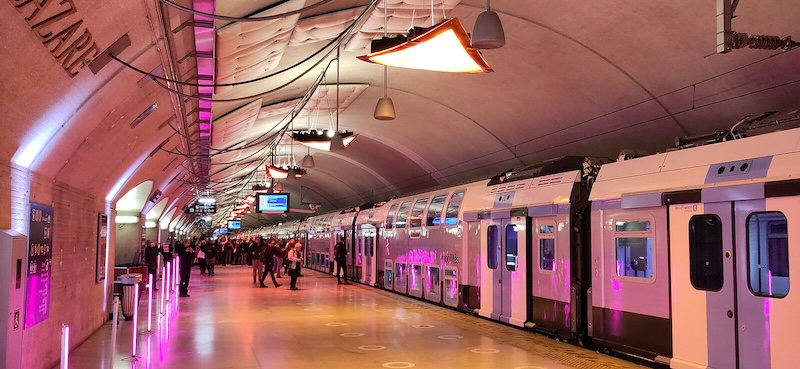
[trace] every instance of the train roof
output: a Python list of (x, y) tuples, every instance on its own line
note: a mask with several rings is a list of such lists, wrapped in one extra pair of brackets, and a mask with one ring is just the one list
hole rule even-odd
[(800, 127), (741, 139), (679, 150), (603, 165), (592, 188), (590, 200), (600, 200), (615, 199), (633, 195), (674, 191), (783, 180), (797, 178), (800, 173), (800, 168), (797, 164), (800, 160)]

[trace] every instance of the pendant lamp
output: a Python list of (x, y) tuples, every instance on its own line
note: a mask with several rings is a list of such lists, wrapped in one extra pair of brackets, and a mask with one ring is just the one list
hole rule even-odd
[[(374, 112), (374, 118), (378, 120), (393, 120), (396, 118), (396, 114), (392, 99), (388, 97), (388, 67), (384, 64), (384, 97), (379, 99)], [(387, 13), (387, 5), (385, 1), (383, 4), (384, 10), (384, 24), (383, 28), (384, 32), (383, 38), (388, 38), (387, 23), (388, 16)]]
[(497, 13), (491, 10), (490, 5), (490, 0), (486, 1), (486, 10), (478, 16), (472, 34), (472, 47), (478, 49), (492, 49), (499, 48), (505, 45), (505, 37), (503, 28), (499, 17)]
[(315, 166), (315, 162), (313, 156), (311, 156), (310, 152), (310, 148), (309, 146), (307, 155), (305, 156), (304, 157), (301, 163), (301, 166), (307, 168), (314, 168)]

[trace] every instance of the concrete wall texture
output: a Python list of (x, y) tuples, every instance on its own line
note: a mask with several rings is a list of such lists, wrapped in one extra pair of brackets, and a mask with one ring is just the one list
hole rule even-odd
[(102, 198), (52, 179), (6, 163), (0, 163), (0, 228), (17, 230), (27, 235), (28, 210), (29, 202), (51, 205), (54, 211), (54, 224), (52, 234), (52, 267), (49, 318), (23, 332), (23, 352), (22, 367), (31, 369), (50, 368), (58, 364), (60, 352), (60, 337), (62, 324), (69, 324), (71, 332), (70, 342), (73, 347), (77, 346), (104, 324), (110, 311), (108, 297), (112, 292), (114, 249), (114, 231), (109, 236), (109, 268), (104, 282), (96, 283), (96, 268), (98, 225), (98, 214), (109, 213), (110, 208)]

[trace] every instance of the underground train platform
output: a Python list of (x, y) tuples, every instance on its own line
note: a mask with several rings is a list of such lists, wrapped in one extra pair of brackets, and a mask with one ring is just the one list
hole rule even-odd
[(251, 268), (240, 266), (219, 267), (216, 277), (209, 277), (194, 270), (189, 288), (190, 297), (180, 298), (175, 294), (164, 303), (164, 314), (161, 313), (159, 290), (154, 294), (151, 331), (147, 332), (147, 293), (140, 299), (137, 323), (136, 356), (132, 355), (133, 321), (120, 321), (115, 345), (110, 321), (70, 353), (70, 368), (90, 369), (131, 368), (147, 369), (216, 368), (258, 369), (267, 368), (485, 368), (499, 369), (642, 368), (635, 364), (466, 314), (358, 284), (338, 285), (332, 276), (309, 270), (303, 270), (304, 277), (299, 278), (297, 291), (288, 290), (288, 278), (278, 279), (284, 286), (263, 288), (251, 283)]

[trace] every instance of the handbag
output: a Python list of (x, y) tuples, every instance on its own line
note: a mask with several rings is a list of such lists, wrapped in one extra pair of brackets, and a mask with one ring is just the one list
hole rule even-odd
[(205, 254), (202, 250), (198, 250), (196, 256), (199, 259), (203, 259), (205, 258)]

